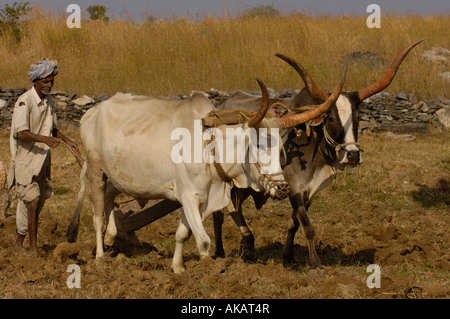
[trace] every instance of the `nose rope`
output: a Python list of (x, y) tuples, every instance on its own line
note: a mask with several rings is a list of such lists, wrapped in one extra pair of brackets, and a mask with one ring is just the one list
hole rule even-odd
[(349, 142), (343, 143), (341, 144), (336, 142), (329, 134), (326, 128), (326, 126), (324, 126), (324, 135), (326, 142), (336, 150), (336, 154), (341, 150), (348, 151), (346, 148), (347, 146), (352, 145), (356, 146), (360, 152), (363, 152), (363, 150), (359, 144), (355, 142)]

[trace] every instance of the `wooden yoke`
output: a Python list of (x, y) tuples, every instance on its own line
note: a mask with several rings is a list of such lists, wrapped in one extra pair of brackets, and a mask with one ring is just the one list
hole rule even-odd
[(247, 122), (249, 118), (250, 118), (257, 112), (253, 112), (241, 110), (224, 109), (226, 110), (215, 111), (209, 112), (208, 116), (202, 119), (202, 125), (208, 128), (212, 127), (216, 127), (220, 125), (230, 125), (241, 124)]

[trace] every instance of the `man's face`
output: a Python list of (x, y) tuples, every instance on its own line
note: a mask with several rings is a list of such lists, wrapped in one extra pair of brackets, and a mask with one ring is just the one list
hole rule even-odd
[(38, 80), (34, 82), (36, 91), (42, 95), (47, 96), (45, 95), (49, 95), (51, 91), (54, 84), (54, 76), (49, 76), (49, 77), (42, 79)]

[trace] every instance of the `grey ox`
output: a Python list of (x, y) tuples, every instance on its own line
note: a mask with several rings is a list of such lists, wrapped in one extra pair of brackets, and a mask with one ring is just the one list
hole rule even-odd
[[(308, 262), (311, 267), (317, 267), (321, 264), (314, 245), (315, 230), (308, 217), (307, 211), (315, 194), (329, 185), (336, 175), (338, 170), (342, 170), (347, 166), (356, 166), (362, 162), (361, 153), (361, 148), (358, 142), (359, 105), (365, 99), (383, 90), (390, 84), (403, 60), (412, 48), (424, 40), (422, 39), (413, 43), (403, 50), (393, 61), (383, 76), (375, 83), (358, 91), (350, 92), (343, 92), (332, 107), (309, 128), (303, 124), (296, 128), (303, 131), (312, 130), (311, 134), (302, 134), (298, 137), (294, 128), (288, 128), (280, 133), (283, 137), (283, 144), (286, 154), (286, 161), (283, 166), (284, 176), (290, 188), (290, 199), (293, 211), (291, 220), (283, 252), (283, 263), (292, 263), (294, 237), (300, 224), (307, 239), (309, 255)], [(294, 98), (278, 99), (269, 99), (269, 104), (280, 102), (292, 110), (309, 105), (321, 103), (330, 97), (328, 93), (320, 89), (305, 69), (294, 60), (278, 53), (277, 56), (291, 65), (301, 76), (306, 86)], [(265, 203), (267, 197), (251, 189), (234, 188), (232, 190), (232, 198), (234, 209), (230, 214), (242, 233), (241, 249), (245, 258), (252, 258), (254, 251), (254, 236), (248, 227), (242, 214), (242, 203), (247, 197), (252, 196), (258, 209)], [(255, 110), (262, 97), (238, 91), (223, 102), (217, 108), (232, 108), (248, 110)], [(221, 236), (221, 228), (223, 221), (223, 212), (214, 212), (214, 218), (216, 245), (215, 256), (224, 256), (224, 251)]]
[[(102, 233), (104, 213), (108, 222), (105, 237), (105, 243), (110, 242), (117, 232), (113, 210), (114, 198), (121, 192), (140, 200), (164, 199), (182, 204), (180, 223), (176, 233), (176, 245), (171, 267), (176, 274), (185, 270), (182, 254), (183, 242), (193, 233), (201, 256), (208, 256), (210, 247), (210, 239), (203, 227), (203, 220), (214, 212), (222, 209), (230, 203), (231, 183), (223, 180), (224, 175), (231, 179), (235, 186), (241, 188), (250, 188), (256, 191), (272, 192), (261, 185), (261, 178), (271, 171), (271, 178), (282, 179), (281, 165), (269, 168), (273, 163), (262, 162), (259, 156), (256, 162), (249, 161), (250, 154), (246, 153), (244, 162), (235, 161), (211, 164), (205, 161), (174, 160), (173, 154), (179, 142), (173, 139), (173, 132), (189, 132), (194, 139), (198, 132), (196, 124), (214, 110), (214, 106), (204, 95), (196, 93), (188, 100), (173, 100), (118, 93), (88, 111), (81, 120), (80, 135), (86, 158), (81, 175), (82, 187), (79, 194), (77, 206), (68, 233), (76, 234), (84, 192), (85, 173), (90, 186), (94, 208), (94, 225), (96, 236), (96, 259), (104, 255), (103, 238)], [(272, 134), (276, 134), (281, 130), (296, 126), (315, 118), (328, 110), (335, 102), (341, 92), (345, 76), (345, 70), (340, 82), (332, 93), (320, 106), (314, 107), (310, 111), (279, 118), (265, 118), (269, 106), (267, 89), (263, 83), (258, 80), (262, 91), (262, 97), (252, 117), (244, 124), (218, 126), (214, 134), (216, 145), (234, 145), (235, 149), (250, 152), (249, 139), (243, 138), (229, 133), (229, 128), (246, 130), (251, 127), (259, 131), (264, 128)], [(200, 140), (201, 152), (212, 152), (205, 140)], [(276, 155), (278, 160), (281, 152), (281, 143), (277, 143)], [(221, 151), (221, 147), (214, 147), (214, 159)], [(204, 136), (205, 128), (200, 128), (200, 138)], [(183, 149), (183, 160), (185, 155), (189, 150)], [(258, 144), (258, 151), (265, 152)], [(194, 158), (200, 154), (191, 153)]]

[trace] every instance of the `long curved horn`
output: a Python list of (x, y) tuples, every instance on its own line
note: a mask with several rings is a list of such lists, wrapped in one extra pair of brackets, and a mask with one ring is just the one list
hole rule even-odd
[(256, 127), (264, 118), (269, 108), (269, 96), (267, 88), (263, 81), (257, 78), (256, 79), (261, 89), (262, 93), (262, 100), (260, 108), (258, 112), (249, 119), (247, 123), (249, 127)]
[(340, 81), (330, 96), (326, 100), (323, 104), (316, 106), (311, 107), (315, 108), (310, 111), (279, 118), (273, 118), (269, 120), (270, 127), (277, 127), (283, 129), (296, 126), (303, 123), (315, 118), (325, 112), (335, 103), (339, 96), (342, 90), (346, 75), (347, 69), (347, 63), (345, 63), (342, 75)]
[(414, 47), (425, 39), (423, 38), (413, 43), (403, 50), (394, 60), (391, 64), (388, 69), (382, 77), (375, 83), (365, 88), (358, 91), (358, 94), (361, 101), (383, 90), (388, 86), (389, 86), (393, 79), (399, 67), (403, 60), (412, 48)]
[(327, 100), (329, 96), (328, 93), (320, 89), (312, 78), (306, 70), (306, 69), (293, 59), (279, 53), (275, 54), (275, 55), (286, 62), (293, 67), (302, 78), (308, 91), (312, 98), (323, 102)]

